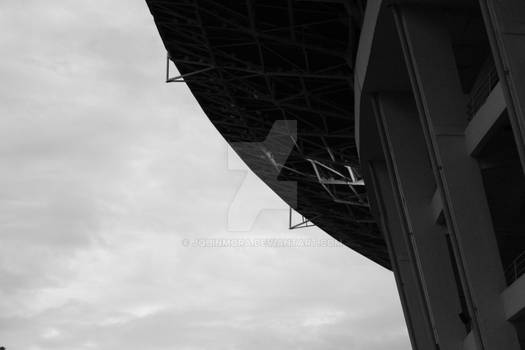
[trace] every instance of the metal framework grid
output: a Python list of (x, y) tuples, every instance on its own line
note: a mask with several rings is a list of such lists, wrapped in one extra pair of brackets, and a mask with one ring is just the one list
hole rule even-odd
[[(353, 65), (365, 5), (364, 0), (146, 0), (168, 53), (169, 59), (175, 63), (180, 75), (174, 78), (166, 77), (167, 82), (186, 82), (211, 122), (256, 174), (299, 213), (345, 245), (385, 267), (391, 268), (385, 242), (371, 215), (366, 196), (366, 189), (356, 176), (360, 172), (354, 139), (353, 102)], [(274, 123), (284, 121), (296, 121), (296, 130), (284, 136), (293, 142), (293, 149), (282, 157), (275, 157), (262, 147), (246, 147), (267, 142)], [(296, 182), (295, 190), (282, 184)], [(273, 144), (278, 146), (282, 139), (275, 139)]]

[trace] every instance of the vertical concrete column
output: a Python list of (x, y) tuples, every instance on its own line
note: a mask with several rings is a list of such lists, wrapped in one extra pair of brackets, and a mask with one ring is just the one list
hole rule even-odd
[(479, 348), (486, 350), (518, 350), (519, 346), (515, 331), (505, 319), (500, 295), (505, 286), (504, 277), (490, 214), (478, 164), (466, 152), (464, 133), (467, 118), (464, 98), (461, 88), (451, 43), (442, 13), (437, 13), (426, 9), (411, 7), (392, 7), (404, 53), (413, 91), (437, 185), (443, 201), (443, 212), (450, 232), (458, 269), (471, 315), (474, 334)]
[(386, 241), (394, 274), (410, 338), (413, 350), (425, 350), (438, 349), (424, 294), (421, 287), (415, 262), (407, 248), (403, 230), (397, 210), (391, 183), (384, 161), (377, 160), (373, 162), (368, 161), (361, 166), (370, 189), (369, 196), (370, 200), (374, 202), (378, 212), (376, 216), (382, 232)]
[(458, 289), (455, 283), (454, 274), (449, 255), (444, 228), (435, 223), (431, 203), (435, 190), (435, 182), (418, 116), (417, 110), (410, 94), (378, 94), (373, 97), (373, 104), (380, 138), (398, 205), (398, 210), (404, 224), (405, 238), (414, 253), (414, 258), (425, 292), (430, 315), (433, 323), (436, 340), (441, 350), (461, 349), (466, 332), (459, 316), (461, 310)]
[(511, 122), (522, 166), (525, 171), (525, 0), (481, 0), (479, 1), (494, 59), (506, 101), (509, 118)]

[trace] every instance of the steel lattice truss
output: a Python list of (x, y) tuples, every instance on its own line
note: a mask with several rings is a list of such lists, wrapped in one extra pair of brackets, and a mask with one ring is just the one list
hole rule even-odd
[(390, 264), (384, 240), (372, 218), (367, 200), (365, 187), (360, 180), (358, 159), (354, 138), (353, 105), (353, 64), (364, 7), (362, 0), (147, 0), (170, 59), (174, 62), (181, 75), (167, 80), (186, 82), (209, 118), (218, 130), (255, 173), (296, 210), (325, 231), (351, 248), (389, 269)]

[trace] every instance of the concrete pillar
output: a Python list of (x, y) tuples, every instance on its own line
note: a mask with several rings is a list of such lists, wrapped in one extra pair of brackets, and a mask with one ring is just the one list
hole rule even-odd
[(372, 162), (368, 161), (362, 165), (362, 170), (366, 177), (372, 193), (368, 193), (370, 200), (374, 202), (378, 212), (376, 216), (389, 250), (391, 262), (410, 338), (413, 350), (423, 350), (438, 349), (428, 309), (415, 262), (406, 245), (406, 241), (394, 198), (391, 181), (384, 161), (378, 160)]
[(426, 8), (406, 7), (392, 7), (411, 82), (412, 88), (437, 186), (443, 202), (443, 211), (450, 234), (460, 276), (472, 320), (473, 330), (479, 349), (488, 350), (519, 350), (518, 339), (513, 328), (505, 319), (500, 295), (505, 286), (503, 270), (480, 172), (477, 162), (467, 154), (464, 133), (467, 120), (465, 103), (460, 83), (448, 32), (443, 19), (444, 15)]
[(480, 5), (499, 78), (505, 97), (508, 113), (523, 169), (525, 170), (525, 49), (525, 2), (521, 0), (479, 0)]
[(410, 94), (381, 94), (374, 95), (373, 102), (379, 134), (395, 195), (397, 196), (398, 210), (404, 224), (407, 242), (413, 251), (415, 262), (423, 284), (437, 342), (441, 350), (461, 349), (463, 340), (466, 335), (465, 327), (459, 316), (461, 309), (460, 300), (446, 239), (446, 232), (442, 226), (436, 224), (431, 203), (435, 190), (435, 182), (418, 116), (417, 110)]

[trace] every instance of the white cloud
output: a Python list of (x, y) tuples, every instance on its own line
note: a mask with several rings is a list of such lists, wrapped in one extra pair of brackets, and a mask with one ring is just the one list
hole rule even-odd
[[(144, 1), (6, 1), (0, 10), (0, 52), (2, 56), (0, 94), (0, 308), (0, 339), (8, 349), (149, 349), (306, 349), (406, 349), (408, 342), (392, 275), (345, 248), (184, 248), (182, 240), (214, 237), (244, 239), (254, 237), (327, 239), (327, 235), (316, 229), (287, 232), (287, 216), (272, 211), (262, 212), (250, 232), (228, 232), (227, 223), (228, 209), (244, 176), (228, 169), (225, 144), (184, 85), (163, 85), (164, 49)], [(245, 189), (254, 199), (270, 190), (251, 185)], [(283, 206), (274, 196), (275, 207)]]
[(43, 331), (45, 332), (42, 333), (42, 337), (46, 339), (51, 339), (58, 338), (61, 334), (61, 333), (58, 329), (54, 328), (49, 328)]

